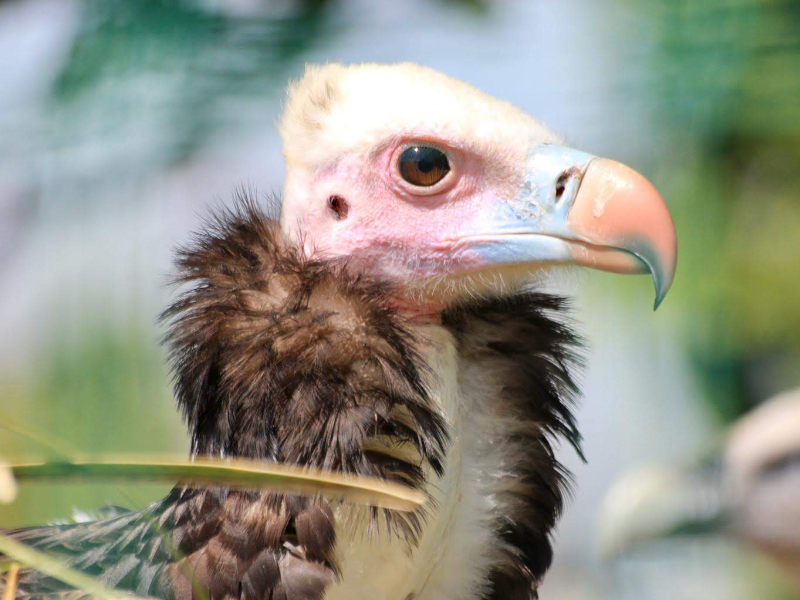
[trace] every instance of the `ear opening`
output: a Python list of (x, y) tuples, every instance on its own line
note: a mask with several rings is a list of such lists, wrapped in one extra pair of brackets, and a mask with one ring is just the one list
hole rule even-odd
[(343, 197), (339, 195), (330, 195), (327, 200), (328, 209), (330, 210), (336, 220), (342, 220), (347, 218), (349, 211), (349, 205)]

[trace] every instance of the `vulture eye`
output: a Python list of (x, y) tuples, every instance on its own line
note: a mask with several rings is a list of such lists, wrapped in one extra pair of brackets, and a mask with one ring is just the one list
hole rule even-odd
[(427, 187), (433, 186), (444, 178), (450, 170), (450, 165), (446, 154), (437, 148), (431, 146), (413, 145), (404, 150), (399, 158), (399, 170), (403, 179), (414, 186)]

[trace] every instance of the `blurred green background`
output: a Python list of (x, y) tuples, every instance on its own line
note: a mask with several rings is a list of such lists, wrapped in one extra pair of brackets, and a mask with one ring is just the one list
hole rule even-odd
[[(213, 203), (228, 201), (237, 184), (252, 185), (262, 193), (280, 192), (283, 165), (275, 126), (286, 81), (301, 74), (305, 62), (415, 61), (439, 69), (520, 106), (585, 150), (624, 161), (649, 177), (668, 201), (679, 231), (679, 274), (662, 310), (649, 312), (652, 294), (643, 278), (621, 280), (600, 274), (557, 274), (554, 286), (577, 297), (577, 314), (591, 343), (580, 422), (586, 438), (587, 466), (565, 451), (564, 460), (576, 471), (577, 496), (557, 536), (557, 563), (544, 588), (543, 598), (765, 598), (782, 584), (752, 558), (726, 546), (698, 547), (615, 570), (599, 560), (587, 542), (596, 524), (596, 507), (614, 476), (639, 462), (690, 456), (711, 445), (725, 425), (772, 393), (800, 384), (800, 3), (782, 0), (409, 1), (404, 3), (349, 0), (0, 0), (0, 422), (0, 456), (13, 460), (46, 455), (54, 444), (68, 452), (187, 452), (187, 439), (173, 405), (156, 320), (166, 302), (171, 253)], [(0, 527), (40, 523), (109, 504), (140, 507), (166, 491), (156, 486), (35, 486), (24, 488), (18, 503), (0, 507)]]

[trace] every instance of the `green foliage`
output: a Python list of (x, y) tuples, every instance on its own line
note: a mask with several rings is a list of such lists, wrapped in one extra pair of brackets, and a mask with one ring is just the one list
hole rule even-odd
[(301, 53), (331, 35), (325, 8), (328, 2), (314, 1), (287, 3), (289, 10), (269, 10), (246, 17), (207, 8), (201, 3), (164, 0), (83, 0), (79, 29), (68, 62), (54, 84), (52, 102), (63, 118), (58, 120), (65, 140), (72, 144), (79, 140), (111, 143), (115, 134), (136, 138), (139, 130), (160, 122), (169, 133), (147, 141), (139, 158), (147, 165), (159, 166), (184, 160), (213, 135), (245, 126), (265, 97), (273, 97), (283, 90), (288, 70)]
[(656, 78), (651, 90), (653, 102), (674, 125), (680, 125), (690, 136), (719, 141), (723, 148), (733, 132), (742, 136), (781, 137), (800, 135), (800, 79), (792, 75), (800, 72), (800, 11), (796, 2), (792, 0), (659, 0), (655, 2), (636, 2), (637, 6), (650, 16), (657, 35), (654, 71)]
[(679, 270), (670, 301), (680, 303), (679, 319), (713, 409), (726, 421), (735, 418), (759, 400), (800, 382), (800, 287), (796, 273), (800, 273), (800, 168), (800, 59), (800, 11), (796, 2), (781, 0), (662, 0), (654, 3), (637, 3), (651, 18), (657, 41), (652, 63), (653, 82), (646, 92), (657, 114), (667, 147), (656, 183), (670, 201), (679, 234), (680, 253)]

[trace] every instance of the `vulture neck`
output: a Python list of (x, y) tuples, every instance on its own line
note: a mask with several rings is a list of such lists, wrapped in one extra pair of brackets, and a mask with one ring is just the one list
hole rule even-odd
[[(410, 314), (396, 303), (394, 286), (347, 270), (343, 263), (309, 260), (252, 201), (222, 214), (178, 256), (178, 282), (191, 288), (164, 313), (171, 326), (167, 337), (176, 383), (176, 396), (192, 434), (192, 453), (245, 457), (325, 468), (387, 479), (426, 491), (433, 501), (415, 514), (370, 511), (365, 532), (375, 534), (377, 520), (418, 550), (409, 554), (400, 543), (389, 544), (387, 552), (398, 552), (397, 590), (411, 587), (417, 598), (472, 598), (489, 584), (502, 598), (517, 598), (530, 591), (549, 566), (552, 554), (549, 536), (564, 503), (568, 477), (554, 455), (552, 441), (560, 436), (578, 448), (579, 438), (570, 408), (576, 389), (570, 372), (578, 342), (562, 319), (563, 299), (532, 292), (456, 305), (436, 316)], [(342, 546), (341, 579), (325, 598), (365, 597), (363, 588), (347, 590), (348, 582), (361, 582), (378, 553), (360, 543)], [(378, 590), (392, 589), (378, 565)]]
[(409, 326), (420, 325), (427, 326), (444, 324), (442, 319), (444, 310), (440, 303), (432, 301), (427, 303), (422, 303), (405, 295), (398, 295), (390, 300), (389, 307), (408, 322)]

